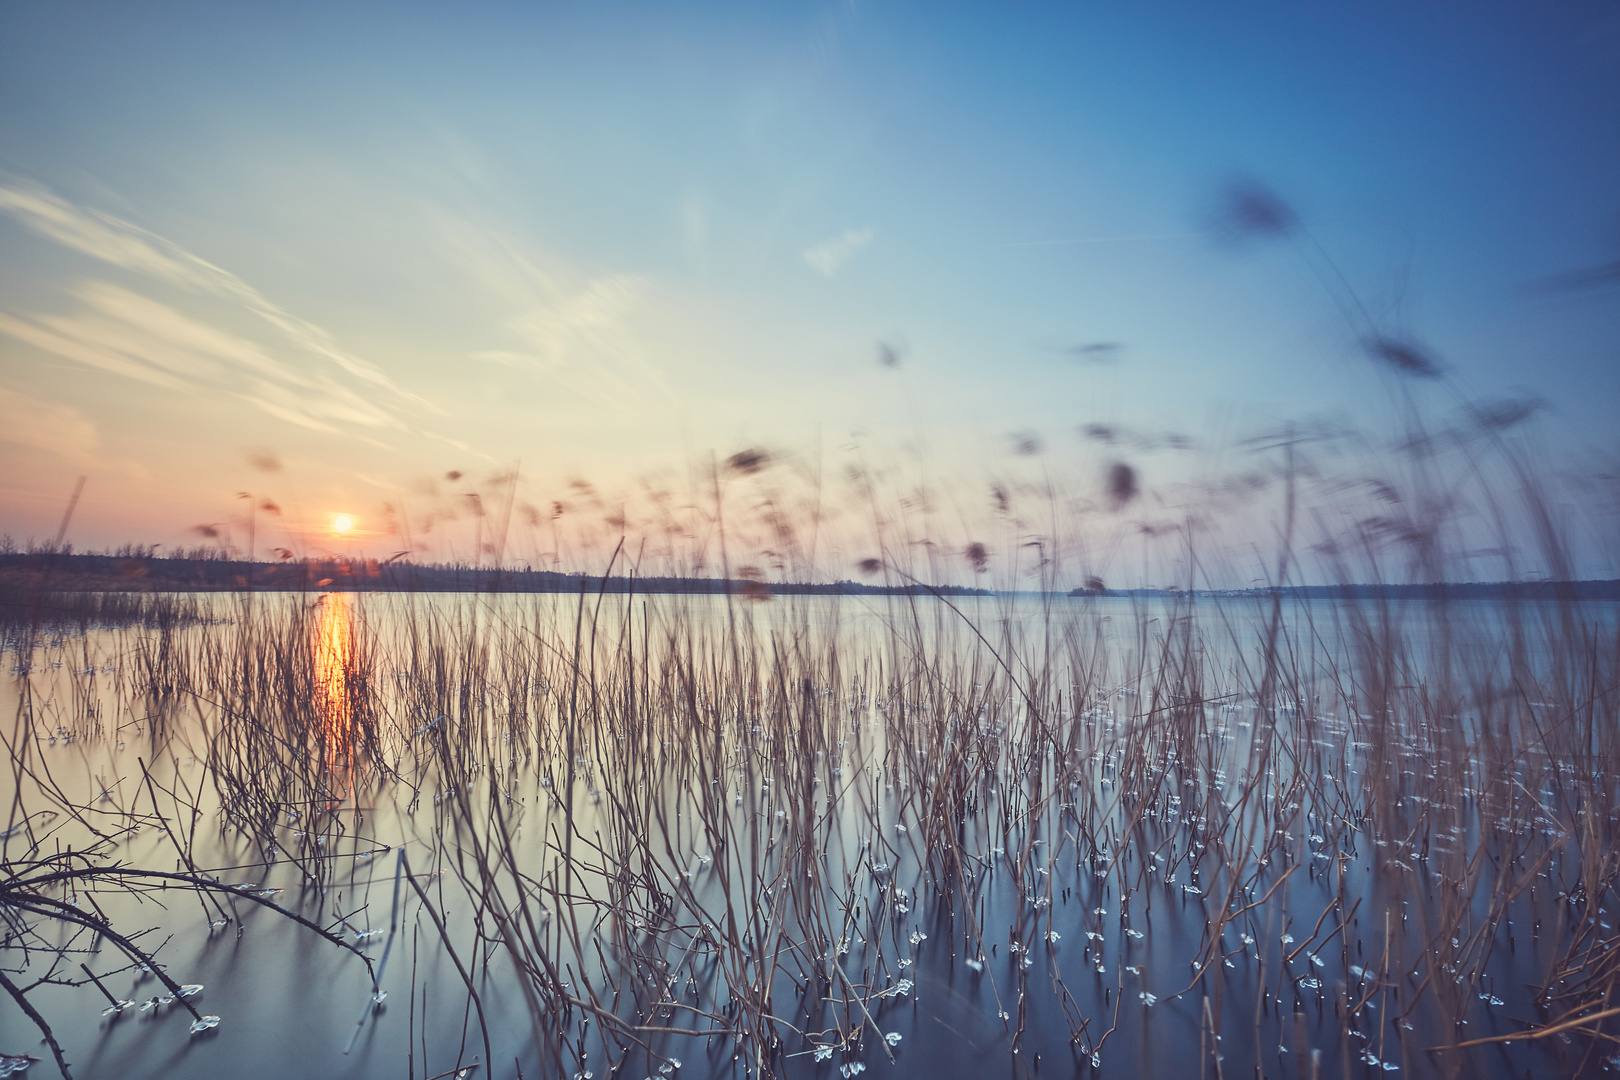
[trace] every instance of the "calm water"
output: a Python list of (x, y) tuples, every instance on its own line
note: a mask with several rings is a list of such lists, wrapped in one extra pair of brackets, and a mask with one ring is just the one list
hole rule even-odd
[[(786, 1075), (1112, 1075), (1311, 1076), (1376, 1074), (1560, 1076), (1604, 1066), (1579, 1038), (1430, 1052), (1429, 1047), (1511, 1033), (1561, 1012), (1534, 995), (1578, 938), (1601, 946), (1613, 924), (1613, 897), (1579, 849), (1613, 850), (1613, 703), (1592, 711), (1615, 660), (1615, 605), (1304, 605), (1207, 604), (1186, 608), (1121, 600), (807, 598), (730, 607), (720, 598), (382, 596), (216, 597), (207, 622), (50, 635), (7, 656), (9, 860), (87, 846), (134, 868), (195, 871), (298, 911), (386, 964), (383, 1003), (356, 1029), (373, 987), (359, 959), (243, 898), (203, 901), (192, 891), (57, 890), (56, 898), (100, 910), (183, 982), (206, 985), (195, 1005), (221, 1024), (196, 1036), (178, 1005), (138, 1006), (164, 990), (88, 930), (35, 919), (48, 949), (7, 949), (7, 967), (83, 983), (82, 963), (133, 1008), (111, 1018), (96, 987), (43, 984), (30, 994), (80, 1076), (441, 1076), (478, 1062), (481, 1075), (618, 1075), (749, 1075), (766, 1066)], [(606, 1004), (627, 1032), (569, 1009), (537, 1028), (519, 982), (538, 955), (558, 969), (551, 991)], [(0, 1052), (50, 1057), (22, 1013), (0, 1002)], [(490, 892), (535, 927), (527, 953), (495, 933)], [(771, 1022), (780, 1041), (677, 1034)], [(390, 935), (402, 851), (423, 893), (405, 884)]]

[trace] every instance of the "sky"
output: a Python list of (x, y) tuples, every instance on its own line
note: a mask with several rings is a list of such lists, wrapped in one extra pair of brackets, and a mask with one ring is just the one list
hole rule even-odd
[[(1442, 427), (1479, 402), (1534, 401), (1528, 436), (1566, 474), (1613, 469), (1620, 360), (1620, 11), (1612, 3), (1116, 4), (46, 4), (24, 0), (0, 6), (0, 529), (22, 542), (54, 539), (80, 476), (86, 479), (65, 536), (80, 549), (148, 543), (255, 547), (463, 558), (483, 543), (470, 496), (523, 507), (532, 556), (557, 513), (704, 490), (705, 464), (760, 447), (800, 499), (860, 470), (939, 496), (957, 533), (975, 535), (997, 485), (1058, 492), (1121, 536), (1151, 508), (1164, 515), (1258, 467), (1245, 441), (1291, 424), (1365, 432), (1352, 471), (1372, 469), (1386, 420)], [(1236, 192), (1273, 193), (1290, 215), (1275, 236), (1232, 214)], [(1412, 343), (1443, 377), (1414, 381), (1367, 349), (1368, 340)], [(1108, 505), (1108, 468), (1127, 456), (1142, 485), (1130, 509)]]

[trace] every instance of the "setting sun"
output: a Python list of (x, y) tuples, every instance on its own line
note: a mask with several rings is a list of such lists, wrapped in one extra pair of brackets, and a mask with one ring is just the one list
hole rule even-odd
[(354, 518), (350, 515), (341, 513), (334, 516), (332, 523), (333, 532), (340, 534), (344, 534), (350, 532), (354, 526)]

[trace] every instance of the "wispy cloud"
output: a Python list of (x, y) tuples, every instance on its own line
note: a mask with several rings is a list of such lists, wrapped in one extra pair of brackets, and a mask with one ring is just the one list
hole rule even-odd
[(460, 222), (446, 222), (443, 227), (455, 261), (491, 296), (507, 307), (497, 333), (503, 347), (474, 351), (473, 359), (543, 372), (548, 380), (593, 402), (621, 409), (629, 403), (654, 399), (665, 404), (676, 399), (661, 371), (652, 363), (638, 322), (647, 307), (648, 281), (638, 275), (619, 273), (584, 275), (565, 267), (547, 269), (506, 235)]
[(34, 323), (0, 313), (0, 331), (35, 347), (90, 367), (169, 389), (183, 391), (187, 389), (187, 384), (174, 376), (131, 358), (119, 351), (105, 349), (88, 343), (76, 336), (64, 336)]
[(0, 332), (62, 357), (107, 372), (183, 393), (219, 392), (251, 402), (266, 413), (310, 429), (334, 432), (355, 428), (406, 428), (394, 414), (321, 369), (301, 371), (269, 355), (257, 344), (192, 319), (162, 303), (107, 282), (89, 280), (73, 291), (83, 306), (71, 314), (35, 315), (24, 319), (0, 313)]
[(101, 455), (98, 435), (95, 425), (78, 410), (70, 406), (44, 400), (4, 386), (0, 386), (0, 442), (46, 451), (86, 468), (107, 466)]
[(837, 237), (828, 239), (803, 251), (803, 259), (808, 265), (830, 278), (858, 251), (870, 244), (874, 236), (874, 231), (870, 226), (859, 229), (849, 229)]
[(199, 321), (149, 297), (104, 281), (85, 281), (75, 292), (83, 307), (75, 313), (25, 316), (0, 313), (0, 332), (78, 363), (173, 390), (219, 389), (252, 401), (265, 411), (308, 427), (335, 431), (330, 421), (376, 428), (408, 428), (393, 410), (401, 404), (437, 412), (443, 411), (399, 386), (375, 365), (341, 348), (327, 331), (284, 310), (230, 272), (196, 256), (163, 237), (114, 216), (74, 204), (38, 186), (0, 176), (0, 210), (39, 235), (99, 261), (186, 291), (225, 301), (233, 311), (250, 314), (277, 331), (269, 343), (260, 344)]

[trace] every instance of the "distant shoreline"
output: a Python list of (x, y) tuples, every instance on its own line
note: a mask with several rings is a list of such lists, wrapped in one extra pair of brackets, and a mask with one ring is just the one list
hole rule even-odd
[(1067, 598), (1366, 600), (1620, 600), (1620, 580), (1602, 580), (1393, 584), (1363, 583), (1229, 589), (1074, 589), (1069, 591), (995, 590), (952, 585), (868, 584), (846, 580), (831, 582), (772, 582), (759, 580), (665, 576), (610, 576), (458, 565), (428, 565), (360, 559), (312, 559), (273, 563), (231, 559), (32, 552), (0, 554), (0, 584), (46, 584), (54, 590), (120, 592), (467, 592), (559, 594), (566, 593), (729, 595), (757, 598), (798, 595), (862, 595), (974, 597), (1009, 596)]
[(1067, 592), (1066, 597), (1131, 597), (1221, 599), (1252, 599), (1277, 597), (1293, 600), (1450, 600), (1611, 601), (1620, 600), (1620, 580), (1551, 581), (1539, 580), (1516, 582), (1445, 582), (1421, 584), (1389, 584), (1369, 583), (1264, 587), (1239, 590), (1221, 589), (1186, 590), (1168, 589), (1089, 590), (1081, 588)]
[(452, 565), (428, 565), (360, 559), (297, 560), (274, 563), (233, 560), (36, 552), (0, 555), (0, 583), (35, 584), (48, 581), (50, 588), (66, 591), (151, 592), (426, 592), (573, 594), (578, 593), (728, 595), (761, 599), (779, 595), (891, 595), (994, 596), (994, 590), (950, 585), (870, 585), (847, 580), (825, 583), (663, 576), (607, 576), (517, 569)]

